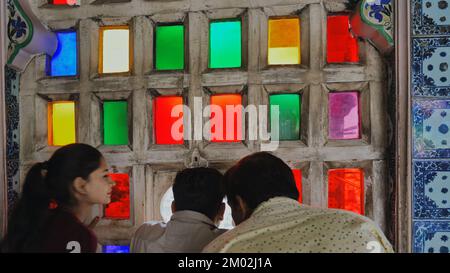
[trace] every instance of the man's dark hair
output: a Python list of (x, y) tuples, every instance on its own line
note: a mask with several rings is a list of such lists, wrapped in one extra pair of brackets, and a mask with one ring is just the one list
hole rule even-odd
[(185, 169), (177, 173), (173, 187), (173, 193), (177, 211), (188, 210), (199, 212), (207, 216), (213, 221), (218, 212), (225, 194), (222, 180), (223, 176), (219, 171), (209, 168), (200, 167), (198, 168)]
[(242, 159), (225, 173), (224, 180), (226, 194), (228, 199), (232, 202), (236, 202), (236, 195), (240, 196), (250, 209), (254, 210), (261, 203), (275, 197), (287, 197), (297, 200), (299, 195), (292, 171), (287, 164), (277, 157), (267, 152), (260, 152), (247, 156)]

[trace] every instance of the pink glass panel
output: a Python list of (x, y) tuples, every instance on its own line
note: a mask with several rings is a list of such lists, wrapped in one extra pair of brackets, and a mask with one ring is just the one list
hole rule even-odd
[(329, 138), (337, 140), (360, 139), (360, 122), (359, 99), (359, 92), (338, 92), (336, 93), (329, 93)]

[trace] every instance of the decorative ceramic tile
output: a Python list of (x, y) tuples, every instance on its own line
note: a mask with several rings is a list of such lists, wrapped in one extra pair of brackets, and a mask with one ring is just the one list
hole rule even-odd
[(449, 130), (450, 122), (450, 100), (415, 100), (413, 104), (413, 158), (450, 158), (450, 134)]
[(413, 48), (412, 53), (412, 88), (414, 96), (450, 96), (450, 39), (447, 37), (442, 37), (440, 38), (427, 38), (413, 39), (412, 44)]
[(432, 221), (415, 221), (413, 227), (413, 252), (418, 253), (449, 253), (450, 245), (450, 222)]
[(18, 198), (20, 177), (19, 176), (19, 81), (19, 74), (6, 66), (6, 86), (5, 90), (7, 134), (6, 144), (7, 156), (7, 191), (9, 212)]
[(412, 0), (411, 3), (412, 12), (411, 12), (413, 35), (443, 35), (450, 34), (450, 0)]
[(414, 218), (427, 219), (448, 219), (450, 215), (450, 161), (415, 161), (413, 164), (413, 202)]

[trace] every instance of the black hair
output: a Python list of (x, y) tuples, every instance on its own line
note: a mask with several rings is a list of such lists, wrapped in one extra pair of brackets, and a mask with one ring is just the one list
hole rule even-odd
[(201, 168), (195, 168), (185, 169), (177, 173), (173, 187), (173, 193), (177, 211), (186, 210), (192, 210), (204, 214), (212, 220), (216, 217), (225, 194), (222, 182), (223, 175), (218, 171), (216, 169), (200, 167)]
[(39, 251), (40, 239), (43, 227), (53, 212), (50, 208), (50, 202), (56, 202), (58, 208), (72, 208), (77, 204), (73, 194), (72, 188), (74, 180), (79, 177), (87, 180), (90, 174), (101, 166), (102, 155), (98, 150), (91, 146), (84, 144), (70, 144), (57, 150), (48, 161), (37, 163), (31, 167), (26, 176), (20, 198), (11, 214), (6, 235), (1, 244), (1, 252), (35, 252)]
[(260, 204), (274, 197), (286, 197), (297, 200), (299, 195), (292, 171), (289, 166), (277, 157), (267, 152), (259, 152), (245, 157), (232, 167), (225, 173), (224, 180), (226, 194), (228, 199), (232, 204), (236, 202), (236, 196), (240, 196), (247, 205), (249, 209), (254, 210)]

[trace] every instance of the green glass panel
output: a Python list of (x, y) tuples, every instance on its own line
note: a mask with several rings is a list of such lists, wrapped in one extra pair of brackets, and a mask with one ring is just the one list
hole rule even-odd
[(222, 21), (220, 22), (212, 22), (210, 25), (210, 45), (209, 68), (237, 68), (241, 67), (242, 60), (241, 55), (241, 47), (242, 43), (241, 38), (241, 21)]
[(104, 102), (103, 107), (103, 114), (104, 136), (104, 145), (128, 145), (128, 116), (127, 101), (111, 101), (109, 102)]
[(184, 69), (184, 25), (173, 25), (171, 26), (156, 26), (156, 70), (179, 70)]
[(297, 140), (300, 138), (301, 106), (301, 99), (300, 95), (296, 94), (282, 94), (278, 95), (270, 95), (270, 106), (279, 105), (279, 140)]

